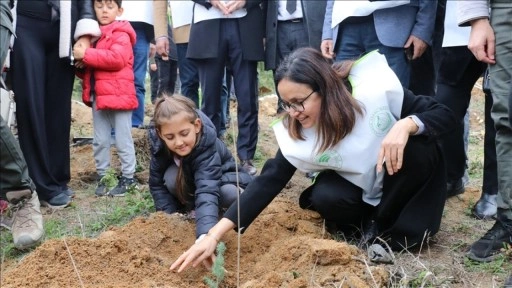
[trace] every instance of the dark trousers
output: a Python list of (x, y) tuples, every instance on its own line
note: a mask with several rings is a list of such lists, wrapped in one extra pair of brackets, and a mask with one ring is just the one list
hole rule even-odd
[(194, 61), (187, 58), (186, 56), (188, 45), (188, 43), (184, 43), (180, 44), (176, 44), (177, 48), (178, 56), (178, 62), (179, 74), (181, 85), (181, 94), (185, 96), (194, 101), (197, 107), (201, 107), (199, 100), (199, 74), (198, 70)]
[[(304, 22), (278, 22), (276, 39), (277, 43), (277, 51), (275, 51), (278, 61), (276, 67), (280, 66), (279, 65), (285, 57), (295, 50), (302, 47), (308, 47), (309, 45), (308, 37)], [(273, 83), (275, 84), (275, 90), (278, 97), (277, 109), (278, 113), (282, 111), (282, 101), (279, 95), (277, 87), (277, 83)], [(275, 68), (272, 73), (275, 77)], [(313, 48), (319, 49), (319, 47), (315, 47)]]
[(0, 174), (2, 175), (0, 178), (0, 199), (6, 200), (6, 192), (29, 189), (33, 191), (35, 190), (35, 186), (29, 176), (27, 165), (20, 149), (17, 141), (12, 134), (10, 129), (4, 119), (0, 117)]
[(333, 221), (340, 227), (352, 226), (361, 227), (364, 221), (371, 219), (376, 221), (379, 231), (392, 247), (398, 249), (415, 245), (423, 241), (426, 233), (431, 236), (439, 230), (446, 194), (444, 167), (439, 146), (434, 142), (428, 141), (420, 135), (410, 138), (405, 148), (404, 155), (404, 165), (400, 171), (391, 176), (386, 174), (384, 178), (382, 199), (376, 208), (362, 201), (362, 190), (333, 171), (326, 171), (319, 174), (314, 184), (304, 192), (301, 198), (308, 197), (311, 209), (319, 212), (326, 221)]
[[(452, 182), (462, 179), (466, 166), (466, 156), (463, 137), (464, 129), (464, 117), (468, 108), (471, 98), (471, 92), (475, 83), (485, 70), (486, 64), (478, 61), (466, 46), (459, 46), (455, 47), (445, 47), (442, 51), (441, 63), (438, 75), (437, 93), (436, 97), (439, 102), (444, 104), (452, 110), (457, 119), (457, 126), (454, 131), (444, 136), (442, 140), (443, 151), (445, 156), (447, 171), (447, 181)], [(486, 116), (484, 148), (485, 161), (484, 164), (484, 193), (497, 194), (496, 154), (494, 138), (496, 134), (493, 121), (490, 116), (490, 109), (492, 105), (492, 97), (486, 96), (485, 112)]]
[(178, 65), (177, 61), (171, 59), (165, 60), (158, 56), (155, 56), (155, 61), (157, 65), (158, 83), (158, 88), (157, 95), (161, 95), (162, 93), (166, 93), (171, 95), (174, 94), (177, 76), (177, 71)]
[(228, 60), (233, 70), (235, 92), (237, 96), (238, 106), (237, 104), (238, 130), (237, 147), (238, 155), (241, 160), (253, 159), (256, 149), (258, 134), (257, 83), (257, 61), (243, 60), (243, 53), (239, 34), (238, 23), (236, 19), (221, 20), (219, 48), (219, 54), (217, 58), (201, 59), (196, 59), (203, 96), (203, 105), (202, 109), (205, 113), (212, 121), (218, 132), (221, 131), (221, 116), (219, 112), (223, 108), (220, 101), (225, 67)]
[(444, 26), (446, 7), (446, 0), (438, 0), (434, 30), (432, 40), (432, 45), (427, 47), (427, 49), (421, 57), (411, 62), (411, 75), (409, 85), (409, 89), (416, 95), (423, 95), (434, 96), (436, 93), (437, 74), (440, 66), (442, 49), (442, 45), (444, 34)]
[(16, 96), (17, 108), (17, 119), (20, 145), (27, 162), (30, 176), (36, 185), (37, 191), (40, 199), (47, 200), (59, 194), (67, 185), (70, 180), (70, 153), (69, 142), (71, 115), (71, 96), (74, 78), (74, 68), (71, 64), (69, 59), (61, 59), (58, 54), (59, 42), (59, 23), (39, 20), (20, 15), (18, 15), (16, 31), (17, 37), (14, 46), (11, 65), (13, 90)]
[(156, 71), (152, 71), (150, 67), (148, 67), (148, 71), (150, 78), (150, 82), (151, 100), (152, 104), (154, 104), (156, 100), (159, 96), (157, 92), (158, 92), (158, 72)]

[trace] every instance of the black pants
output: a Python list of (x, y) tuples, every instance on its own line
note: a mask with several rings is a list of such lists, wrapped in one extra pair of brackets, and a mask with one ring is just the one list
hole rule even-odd
[(177, 61), (172, 59), (164, 60), (159, 56), (155, 56), (155, 61), (157, 66), (158, 84), (157, 95), (161, 95), (162, 93), (166, 93), (170, 95), (174, 94), (175, 90), (175, 86), (177, 78), (177, 73), (178, 65)]
[(442, 45), (444, 34), (444, 26), (446, 10), (446, 4), (447, 0), (438, 0), (436, 11), (435, 24), (432, 39), (432, 45), (427, 46), (426, 50), (422, 56), (416, 59), (411, 62), (411, 75), (409, 85), (409, 89), (416, 95), (423, 95), (432, 96), (436, 95), (436, 87), (437, 75), (441, 61)]
[(69, 144), (71, 113), (71, 96), (74, 78), (74, 68), (68, 59), (59, 59), (59, 22), (51, 22), (18, 15), (16, 31), (17, 36), (12, 54), (12, 82), (17, 104), (17, 119), (20, 145), (28, 165), (29, 173), (36, 186), (38, 194), (40, 199), (47, 200), (61, 193), (70, 180), (70, 151)]
[[(447, 171), (447, 180), (451, 182), (457, 181), (463, 176), (466, 165), (466, 156), (463, 137), (464, 129), (464, 117), (469, 106), (471, 98), (471, 92), (475, 83), (485, 70), (486, 64), (478, 61), (466, 46), (459, 46), (455, 47), (447, 47), (443, 48), (442, 53), (441, 65), (439, 71), (437, 93), (436, 97), (439, 102), (444, 104), (452, 110), (457, 120), (457, 126), (455, 130), (445, 136), (442, 140), (443, 151), (445, 156)], [(485, 128), (484, 151), (484, 183), (483, 192), (495, 195), (498, 191), (496, 154), (495, 141), (494, 139), (496, 134), (493, 121), (490, 115), (490, 111), (492, 104), (492, 98), (488, 93), (485, 100)]]
[(436, 142), (428, 142), (423, 136), (416, 136), (410, 138), (405, 148), (404, 155), (404, 164), (401, 170), (391, 176), (386, 174), (384, 178), (382, 199), (376, 208), (362, 201), (362, 190), (333, 171), (322, 172), (317, 178), (314, 185), (307, 189), (301, 196), (301, 207), (305, 207), (304, 203), (309, 202), (309, 208), (320, 213), (325, 220), (335, 222), (339, 228), (348, 226), (361, 227), (364, 221), (371, 219), (376, 221), (379, 231), (393, 249), (398, 249), (415, 245), (422, 242), (426, 234), (432, 236), (439, 230), (446, 194), (444, 167), (439, 146)]
[(219, 54), (217, 58), (199, 59), (194, 59), (198, 69), (201, 86), (203, 93), (203, 102), (202, 110), (211, 120), (219, 133), (222, 130), (221, 123), (221, 94), (225, 67), (228, 60), (233, 70), (234, 84), (238, 104), (237, 106), (238, 128), (237, 148), (238, 156), (241, 160), (254, 159), (258, 137), (258, 119), (257, 96), (257, 61), (249, 61), (244, 59), (239, 34), (238, 23), (236, 19), (221, 20), (219, 48)]

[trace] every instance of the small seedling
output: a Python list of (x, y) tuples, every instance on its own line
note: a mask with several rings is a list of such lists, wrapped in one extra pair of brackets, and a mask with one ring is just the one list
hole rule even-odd
[(214, 277), (214, 279), (207, 277), (204, 278), (204, 282), (211, 288), (218, 288), (225, 276), (226, 271), (224, 268), (224, 253), (226, 249), (224, 242), (220, 242), (217, 246), (216, 250), (217, 254), (216, 258), (213, 264), (212, 271), (212, 273)]

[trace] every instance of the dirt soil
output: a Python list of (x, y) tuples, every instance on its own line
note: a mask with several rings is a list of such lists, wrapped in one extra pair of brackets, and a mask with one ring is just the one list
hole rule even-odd
[[(324, 229), (323, 222), (317, 213), (300, 209), (297, 203), (298, 195), (309, 183), (302, 173), (296, 173), (289, 185), (277, 199), (272, 202), (240, 238), (240, 246), (237, 250), (238, 237), (236, 233), (228, 233), (224, 239), (227, 249), (225, 254), (227, 275), (221, 287), (383, 287), (417, 275), (419, 271), (428, 271), (427, 275), (436, 286), (451, 287), (488, 287), (501, 281), (490, 273), (469, 271), (464, 266), (464, 252), (470, 243), (491, 224), (483, 222), (472, 232), (456, 230), (460, 222), (470, 221), (465, 209), (479, 198), (480, 192), (479, 182), (473, 183), (463, 196), (448, 200), (441, 230), (432, 240), (429, 246), (414, 252), (405, 251), (398, 253), (395, 265), (375, 265), (369, 262), (365, 252), (352, 245), (334, 240)], [(168, 270), (172, 262), (194, 242), (194, 223), (161, 213), (155, 213), (146, 218), (140, 217), (122, 227), (113, 227), (96, 238), (71, 238), (47, 240), (19, 262), (7, 268), (2, 280), (1, 287), (207, 287), (203, 280), (205, 276), (211, 277), (211, 273), (203, 268), (187, 270), (179, 275)], [(90, 195), (82, 197), (79, 190), (89, 186), (94, 175), (94, 164), (91, 145), (72, 147), (72, 188), (78, 191), (75, 205), (89, 205)], [(275, 118), (276, 97), (264, 97), (260, 102), (260, 137), (259, 148), (266, 157), (271, 157), (277, 148), (268, 124)], [(90, 132), (91, 122), (89, 108), (73, 103), (74, 131)], [(144, 130), (134, 129), (134, 136), (137, 147), (147, 147)], [(147, 171), (137, 173), (137, 178), (141, 181), (147, 180)], [(472, 126), (482, 127), (477, 115), (472, 117)], [(237, 258), (239, 248), (240, 264), (237, 270)]]

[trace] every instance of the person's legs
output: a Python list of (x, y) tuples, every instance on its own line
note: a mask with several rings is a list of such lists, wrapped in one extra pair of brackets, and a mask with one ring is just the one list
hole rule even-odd
[(231, 204), (235, 202), (236, 201), (238, 196), (239, 190), (237, 186), (233, 184), (225, 184), (220, 187), (219, 207), (225, 209), (229, 208)]
[(251, 169), (250, 174), (254, 175), (256, 172), (250, 161), (254, 158), (258, 137), (258, 117), (257, 94), (257, 61), (252, 61), (244, 60), (243, 57), (242, 47), (238, 29), (238, 22), (235, 20), (223, 21), (221, 29), (224, 29), (223, 36), (229, 44), (229, 48), (228, 52), (231, 65), (233, 69), (235, 91), (238, 103), (237, 107), (238, 127), (237, 150), (239, 159), (243, 161), (248, 161), (251, 167), (246, 167)]
[(2, 176), (0, 179), (0, 199), (6, 199), (6, 192), (11, 191), (28, 189), (35, 192), (35, 186), (29, 176), (27, 165), (17, 142), (3, 118), (0, 117), (0, 169)]
[(429, 236), (433, 236), (439, 229), (446, 196), (446, 181), (444, 163), (440, 149), (436, 143), (432, 142), (421, 136), (410, 137), (404, 151), (403, 165), (399, 172), (392, 175), (386, 173), (384, 177), (382, 198), (373, 217), (377, 224), (378, 230), (382, 234), (384, 239), (389, 239), (389, 245), (394, 249), (399, 249), (416, 245), (428, 239)]
[[(33, 183), (28, 174), (28, 169), (24, 158), (19, 146), (10, 129), (4, 120), (0, 115), (0, 175), (0, 200), (8, 200), (14, 212), (11, 227), (14, 245), (19, 249), (23, 249), (31, 247), (37, 244), (42, 238), (44, 234), (42, 216), (40, 210), (40, 203)], [(3, 67), (6, 57), (11, 33), (4, 25), (0, 25), (0, 67)], [(4, 215), (0, 215), (3, 221)], [(0, 15), (1, 18), (6, 15)]]
[(96, 110), (96, 101), (94, 101), (92, 109), (94, 134), (92, 148), (93, 146), (93, 153), (95, 161), (97, 174), (101, 177), (105, 176), (108, 170), (111, 166), (111, 131), (113, 127), (112, 118), (111, 120), (110, 110)]
[(485, 92), (485, 124), (484, 147), (484, 157), (483, 178), (482, 193), (480, 198), (475, 205), (473, 209), (473, 212), (476, 217), (480, 219), (488, 219), (494, 217), (497, 212), (497, 199), (498, 187), (497, 170), (496, 147), (495, 141), (496, 135), (496, 131), (494, 127), (494, 122), (491, 117), (492, 97), (491, 92)]
[(186, 55), (188, 43), (184, 43), (182, 44), (177, 44), (178, 60), (179, 75), (181, 83), (181, 94), (193, 100), (197, 107), (201, 108), (199, 101), (199, 96), (198, 92), (199, 86), (199, 74), (198, 69), (194, 61), (187, 58)]
[(226, 68), (225, 70), (224, 68), (224, 75), (222, 83), (222, 88), (220, 102), (221, 100), (221, 108), (219, 112), (221, 121), (221, 129), (218, 133), (218, 137), (222, 137), (227, 131), (228, 123), (228, 114), (225, 112), (230, 108), (228, 107), (229, 103), (229, 91), (227, 83), (227, 77), (228, 77)]
[[(307, 34), (304, 23), (302, 21), (298, 22), (279, 22), (277, 26), (277, 33), (276, 37), (277, 43), (277, 49), (276, 53), (278, 61), (277, 62), (276, 67), (278, 67), (282, 60), (293, 51), (296, 49), (309, 46)], [(277, 110), (276, 108), (277, 114), (283, 112), (282, 101), (279, 95), (277, 88), (277, 83), (273, 83), (275, 84), (275, 90), (278, 97)], [(275, 73), (275, 70), (272, 72)]]
[(196, 66), (198, 69), (202, 92), (202, 110), (210, 119), (215, 126), (216, 131), (220, 131), (221, 127), (220, 111), (220, 100), (222, 85), (222, 81), (224, 66), (224, 59), (219, 59), (220, 57), (215, 59), (201, 59), (195, 60)]
[(455, 47), (445, 47), (442, 51), (442, 58), (440, 68), (438, 73), (437, 92), (436, 99), (441, 103), (445, 105), (453, 111), (458, 124), (455, 130), (450, 133), (445, 135), (442, 140), (442, 147), (445, 159), (447, 169), (448, 189), (447, 196), (450, 197), (464, 192), (464, 187), (462, 180), (466, 165), (466, 155), (464, 147), (464, 119), (471, 97), (471, 92), (474, 85), (485, 69), (485, 64), (476, 60), (466, 46), (459, 46)]
[(164, 60), (162, 57), (158, 56), (154, 58), (157, 65), (158, 83), (158, 87), (157, 94), (159, 95), (163, 93), (166, 93), (172, 95), (174, 91), (175, 90), (169, 90), (170, 80), (170, 59)]
[(362, 189), (358, 187), (339, 175), (334, 171), (329, 170), (320, 173), (316, 178), (314, 184), (304, 191), (300, 197), (301, 207), (316, 211), (328, 222), (336, 223), (337, 228), (345, 232), (351, 232), (361, 228), (366, 219), (368, 219), (372, 213), (374, 207), (362, 201)]
[(509, 107), (510, 83), (512, 72), (512, 38), (510, 34), (512, 27), (510, 20), (512, 16), (512, 8), (500, 6), (500, 2), (495, 5), (491, 4), (491, 24), (494, 30), (496, 38), (496, 64), (490, 66), (490, 80), (493, 103), (491, 114), (495, 124), (496, 132), (496, 146), (498, 181), (498, 191), (497, 202), (498, 208), (496, 221), (493, 227), (484, 235), (472, 245), (467, 255), (468, 258), (478, 261), (490, 261), (497, 256), (505, 243), (512, 244), (512, 126), (508, 118), (509, 114)]
[(130, 122), (132, 112), (131, 110), (125, 111), (118, 111), (112, 111), (111, 115), (112, 115), (114, 123), (114, 127), (116, 131), (116, 146), (119, 157), (121, 164), (121, 168), (122, 176), (129, 179), (133, 178), (135, 172), (136, 162), (134, 143), (132, 136)]
[(508, 121), (509, 109), (510, 82), (512, 75), (512, 55), (510, 52), (512, 49), (512, 38), (510, 34), (512, 27), (510, 20), (512, 16), (512, 10), (510, 7), (506, 8), (493, 6), (491, 10), (491, 23), (494, 29), (498, 45), (496, 45), (496, 54), (497, 64), (490, 66), (490, 73), (491, 89), (493, 97), (492, 116), (496, 129), (496, 146), (498, 166), (498, 213), (504, 219), (509, 219), (512, 223), (512, 127), (510, 121)]
[(416, 95), (427, 95), (432, 96), (436, 95), (436, 89), (437, 75), (441, 61), (442, 45), (444, 33), (444, 27), (446, 7), (446, 0), (438, 0), (436, 12), (436, 17), (434, 30), (432, 40), (432, 45), (427, 47), (427, 49), (421, 57), (411, 62), (411, 76), (409, 85), (409, 89)]
[(144, 123), (144, 117), (145, 87), (145, 80), (146, 76), (149, 50), (149, 39), (147, 38), (146, 31), (145, 27), (134, 26), (134, 29), (136, 33), (136, 42), (133, 48), (134, 58), (133, 68), (135, 80), (136, 93), (139, 105), (138, 108), (133, 111), (132, 118), (132, 127), (138, 127)]
[(136, 187), (137, 182), (134, 178), (136, 163), (135, 150), (131, 130), (130, 120), (132, 115), (132, 111), (110, 110), (109, 115), (111, 121), (116, 132), (115, 136), (115, 140), (117, 151), (121, 164), (121, 172), (122, 174), (116, 186), (108, 192), (108, 195), (116, 197), (124, 196), (130, 187)]
[(159, 95), (158, 94), (158, 71), (153, 71), (150, 69), (148, 69), (150, 77), (150, 82), (151, 96), (151, 100), (152, 104), (154, 104)]
[[(17, 103), (17, 119), (20, 145), (27, 161), (30, 176), (35, 183), (41, 200), (57, 208), (67, 206), (71, 200), (67, 195), (62, 196), (63, 191), (70, 179), (70, 165), (69, 138), (71, 114), (71, 95), (74, 77), (73, 68), (67, 59), (60, 59), (58, 55), (59, 24), (42, 21), (18, 15), (17, 37), (12, 55), (12, 81)], [(44, 43), (53, 43), (48, 46)]]

